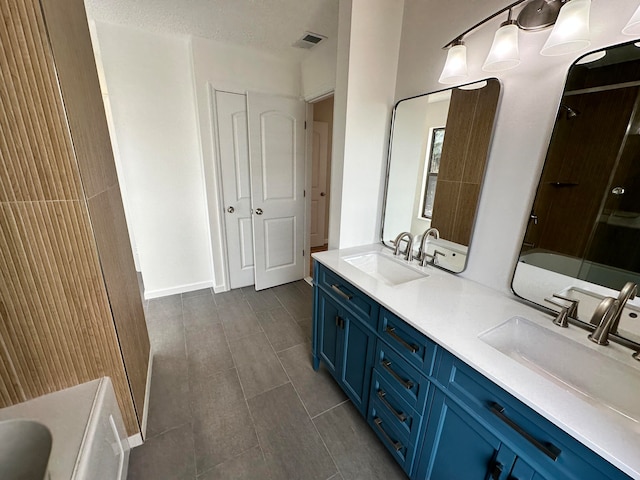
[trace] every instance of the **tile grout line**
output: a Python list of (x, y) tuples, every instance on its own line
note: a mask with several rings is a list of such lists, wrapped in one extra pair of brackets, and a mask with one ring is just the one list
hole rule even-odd
[(346, 399), (331, 407), (319, 413), (312, 417), (310, 418), (313, 420), (347, 403), (350, 401), (348, 397)]
[[(185, 351), (185, 355), (187, 372), (187, 380), (186, 385), (188, 398), (191, 399), (191, 391), (189, 361), (189, 349), (187, 345), (185, 320), (184, 313), (184, 300), (181, 294), (180, 301), (181, 299), (181, 310), (182, 330), (183, 342)], [(191, 406), (189, 409), (189, 415), (191, 419), (190, 425), (192, 444), (192, 450), (193, 468), (194, 480), (196, 479), (198, 474), (197, 467), (197, 462), (195, 444), (194, 424), (191, 412)]]
[[(257, 442), (261, 452), (262, 457), (266, 464), (266, 457), (257, 430), (255, 420), (251, 412), (243, 385), (239, 375), (236, 362), (231, 351), (230, 342), (228, 338), (224, 324), (224, 320), (221, 318), (222, 331), (224, 336), (227, 347), (236, 371), (236, 375), (238, 380), (249, 416), (251, 420), (252, 425)], [(258, 321), (259, 327), (262, 328)], [(242, 297), (245, 298), (243, 293)], [(252, 306), (249, 304), (250, 308)]]
[[(281, 359), (272, 344), (267, 337), (269, 343), (285, 374), (289, 380), (295, 393), (304, 409), (313, 427), (321, 441), (326, 451), (334, 465), (336, 469), (336, 473), (339, 473), (342, 477), (342, 474), (335, 459), (331, 453), (324, 439), (320, 433), (308, 410), (297, 389), (289, 374), (283, 364)], [(335, 476), (335, 473), (332, 475)]]

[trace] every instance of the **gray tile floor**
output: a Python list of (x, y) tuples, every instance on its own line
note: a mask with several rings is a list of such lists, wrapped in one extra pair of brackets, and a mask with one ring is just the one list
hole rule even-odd
[(151, 300), (144, 303), (154, 356), (146, 443), (131, 451), (128, 480), (207, 480), (234, 479), (270, 480), (293, 479), (300, 480), (407, 479), (398, 466), (326, 371), (314, 372), (311, 365), (311, 332), (312, 288), (302, 281), (259, 292), (247, 288), (214, 295), (210, 289)]

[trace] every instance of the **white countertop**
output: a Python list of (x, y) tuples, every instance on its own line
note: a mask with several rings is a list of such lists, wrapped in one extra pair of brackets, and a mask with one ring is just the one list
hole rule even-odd
[[(344, 278), (414, 327), (553, 423), (632, 477), (640, 480), (640, 424), (613, 412), (608, 412), (582, 400), (568, 390), (527, 368), (479, 339), (478, 335), (505, 322), (513, 316), (522, 316), (557, 333), (558, 328), (553, 325), (551, 316), (522, 303), (515, 298), (471, 281), (433, 267), (424, 267), (429, 274), (425, 278), (394, 286), (385, 285), (345, 261), (344, 257), (370, 252), (391, 252), (387, 248), (378, 244), (312, 254), (315, 259)], [(583, 345), (639, 370), (640, 364), (631, 358), (631, 350), (612, 343), (606, 347), (600, 347), (587, 340), (587, 331), (571, 325), (561, 333)]]

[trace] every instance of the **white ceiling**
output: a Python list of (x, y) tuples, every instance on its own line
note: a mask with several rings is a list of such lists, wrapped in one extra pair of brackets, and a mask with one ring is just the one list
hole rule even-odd
[(308, 30), (334, 39), (337, 35), (338, 17), (338, 0), (121, 0), (85, 0), (88, 16), (93, 20), (124, 25), (160, 33), (187, 34), (223, 42), (265, 50), (277, 55), (298, 60), (304, 58), (308, 51), (290, 46)]

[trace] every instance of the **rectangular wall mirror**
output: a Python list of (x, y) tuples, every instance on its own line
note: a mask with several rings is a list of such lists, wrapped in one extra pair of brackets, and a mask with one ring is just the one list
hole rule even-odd
[[(604, 296), (616, 297), (626, 282), (640, 283), (640, 48), (631, 42), (586, 55), (570, 68), (552, 136), (511, 287), (517, 295), (549, 308), (557, 309), (543, 299), (556, 294), (579, 300), (578, 317), (588, 323), (594, 309)], [(620, 321), (619, 334), (636, 342), (640, 341), (640, 303), (636, 300), (628, 303)]]
[(425, 250), (432, 255), (438, 250), (436, 266), (457, 273), (464, 271), (487, 160), (500, 93), (500, 83), (495, 78), (460, 87), (401, 100), (395, 106), (391, 131), (382, 227), (382, 242), (389, 247), (400, 232), (410, 232), (415, 238), (414, 249), (420, 244), (421, 237), (428, 228), (437, 228), (440, 237), (429, 236)]

